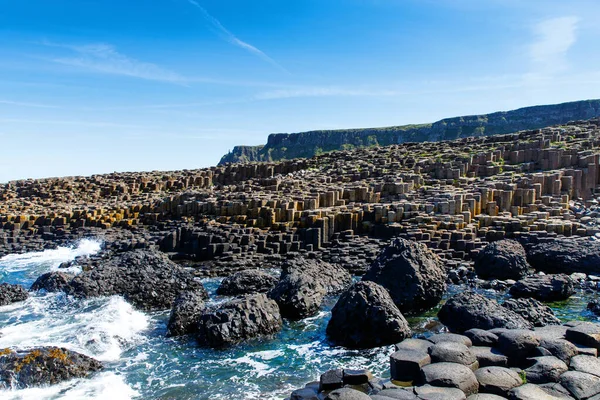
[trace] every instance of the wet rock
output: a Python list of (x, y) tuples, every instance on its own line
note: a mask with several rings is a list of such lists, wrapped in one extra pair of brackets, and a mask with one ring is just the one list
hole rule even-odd
[(571, 240), (568, 239), (564, 240), (556, 240), (540, 243), (532, 246), (528, 249), (527, 254), (528, 261), (535, 269), (550, 273), (567, 273), (580, 272), (588, 274), (600, 274), (600, 242), (593, 241)]
[(533, 362), (533, 365), (524, 370), (526, 374), (527, 382), (541, 384), (539, 383), (558, 382), (560, 375), (568, 370), (570, 368), (563, 361), (553, 356), (547, 356), (543, 357), (535, 357), (529, 360)]
[(456, 295), (449, 299), (442, 307), (438, 313), (438, 317), (442, 323), (448, 327), (451, 331), (460, 333), (475, 328), (488, 330), (494, 328), (523, 329), (530, 329), (532, 325), (518, 314), (502, 306), (495, 301), (476, 293), (467, 291)]
[(267, 298), (265, 294), (254, 294), (237, 298), (222, 305), (214, 311), (202, 315), (198, 327), (198, 333), (197, 337), (200, 344), (212, 347), (221, 347), (234, 344), (245, 340), (270, 336), (280, 331), (282, 327), (282, 321), (277, 304), (273, 301)]
[(188, 334), (196, 333), (198, 329), (198, 323), (205, 308), (204, 298), (202, 293), (194, 292), (182, 292), (176, 299), (173, 305), (168, 323), (166, 336), (169, 337), (180, 336)]
[(402, 239), (396, 239), (381, 252), (367, 273), (363, 276), (363, 281), (373, 281), (387, 289), (395, 303), (402, 312), (417, 312), (429, 309), (437, 305), (446, 289), (446, 274), (441, 259), (424, 245)]
[(27, 290), (20, 285), (6, 283), (2, 283), (0, 286), (0, 306), (3, 306), (17, 302), (26, 300), (28, 298), (28, 294)]
[(257, 270), (244, 270), (236, 273), (224, 279), (217, 290), (217, 294), (221, 295), (234, 296), (255, 293), (266, 293), (276, 285), (278, 281), (275, 277), (263, 271)]
[(359, 370), (353, 369), (343, 369), (343, 381), (344, 385), (361, 385), (367, 383), (374, 378), (372, 374), (369, 370), (363, 369)]
[(145, 310), (161, 310), (170, 308), (178, 294), (184, 291), (194, 291), (202, 294), (202, 298), (209, 298), (202, 284), (194, 279), (193, 275), (173, 262), (164, 254), (156, 251), (146, 250), (135, 250), (121, 253), (102, 261), (96, 268), (85, 271), (73, 278), (66, 289), (67, 293), (83, 298), (116, 295), (122, 295), (136, 307)]
[(385, 289), (376, 283), (368, 281), (363, 281), (355, 284), (342, 295), (332, 310), (332, 315), (327, 327), (327, 337), (336, 344), (351, 348), (371, 348), (396, 343), (411, 335), (411, 331), (406, 320)]
[(282, 267), (281, 278), (275, 287), (269, 291), (268, 296), (276, 301), (280, 308), (282, 317), (293, 319), (300, 319), (314, 315), (319, 309), (325, 296), (329, 294), (335, 294), (341, 292), (351, 284), (351, 275), (341, 267), (315, 259), (300, 259), (288, 262)]
[(575, 293), (574, 284), (573, 280), (567, 275), (563, 274), (555, 275), (533, 275), (522, 279), (512, 286), (509, 291), (512, 296), (518, 298), (533, 298), (545, 302), (565, 300)]
[(479, 383), (479, 391), (483, 393), (488, 393), (497, 395), (507, 397), (510, 390), (523, 384), (522, 380), (518, 373), (508, 368), (491, 366), (478, 369), (475, 373), (475, 375)]
[(103, 368), (100, 362), (81, 354), (63, 348), (53, 347), (42, 347), (24, 351), (15, 351), (8, 349), (0, 350), (0, 386), (4, 388), (23, 388), (56, 384), (74, 378), (84, 378)]
[(433, 386), (455, 388), (459, 389), (467, 395), (467, 396), (478, 392), (479, 384), (472, 370), (464, 365), (453, 363), (438, 363), (426, 365), (422, 368), (420, 384), (429, 384)]
[(521, 298), (517, 299), (508, 299), (501, 305), (504, 307), (515, 312), (531, 323), (535, 327), (541, 327), (549, 325), (558, 325), (562, 322), (555, 316), (553, 311), (549, 307), (534, 299), (530, 298)]
[(37, 278), (35, 282), (32, 284), (31, 289), (32, 291), (45, 290), (48, 292), (68, 291), (69, 284), (75, 275), (58, 271), (51, 272), (46, 273)]
[(482, 279), (498, 279), (502, 280), (511, 279), (518, 280), (525, 276), (530, 268), (526, 258), (526, 254), (525, 250), (521, 244), (513, 240), (500, 240), (487, 245), (483, 250), (479, 252), (474, 265), (477, 275)]
[(301, 388), (303, 389), (298, 389), (292, 392), (290, 396), (290, 400), (319, 400), (319, 399), (317, 391), (311, 388)]

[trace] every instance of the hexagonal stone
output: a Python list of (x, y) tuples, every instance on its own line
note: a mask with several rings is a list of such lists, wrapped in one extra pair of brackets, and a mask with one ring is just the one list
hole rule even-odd
[(372, 400), (388, 400), (392, 399), (399, 400), (417, 400), (417, 397), (411, 389), (405, 389), (398, 388), (394, 389), (386, 389), (379, 392), (375, 395), (371, 395)]
[(468, 397), (467, 400), (504, 400), (507, 398), (496, 395), (487, 393), (478, 393), (480, 394), (475, 394)]
[(582, 399), (587, 399), (593, 396), (600, 394), (600, 378), (594, 375), (576, 371), (568, 371), (561, 375), (560, 380), (561, 385), (565, 387), (570, 392), (572, 396), (579, 400)]
[(540, 347), (545, 349), (549, 351), (552, 355), (562, 360), (563, 362), (568, 363), (570, 359), (574, 356), (578, 354), (578, 350), (576, 346), (567, 340), (563, 339), (545, 339), (543, 337), (540, 343)]
[(565, 338), (572, 342), (577, 343), (594, 348), (600, 349), (600, 325), (589, 322), (585, 322), (569, 328), (566, 332)]
[(395, 345), (396, 351), (401, 350), (412, 350), (423, 351), (428, 353), (429, 349), (433, 346), (432, 342), (426, 340), (409, 338), (404, 340), (400, 342)]
[(485, 330), (476, 328), (474, 328), (464, 332), (464, 335), (468, 337), (471, 341), (474, 346), (494, 347), (498, 340), (498, 336), (495, 334)]
[(536, 357), (531, 359), (534, 363), (533, 365), (524, 370), (526, 374), (527, 382), (541, 384), (539, 383), (557, 382), (562, 374), (568, 370), (568, 365), (558, 358), (553, 356), (546, 356), (542, 357)]
[(534, 384), (525, 384), (511, 390), (508, 398), (512, 400), (565, 400), (567, 397), (559, 397), (548, 393), (540, 387)]
[(427, 340), (435, 344), (443, 342), (453, 342), (460, 343), (468, 347), (470, 347), (473, 345), (471, 341), (467, 336), (451, 333), (442, 333), (438, 334), (435, 334), (427, 338)]
[(470, 349), (477, 359), (479, 364), (480, 368), (491, 366), (495, 366), (506, 367), (508, 364), (508, 358), (497, 349), (490, 347), (474, 346), (470, 348)]
[(415, 392), (418, 396), (418, 399), (427, 400), (466, 400), (466, 396), (464, 392), (458, 389), (446, 387), (437, 387), (429, 385), (425, 385), (423, 386), (415, 388)]
[(432, 386), (458, 388), (467, 395), (477, 393), (479, 384), (472, 370), (464, 365), (455, 363), (448, 363), (444, 362), (442, 363), (430, 364), (423, 367), (421, 371), (421, 377), (419, 382), (432, 385)]
[(343, 386), (343, 369), (333, 369), (326, 372), (320, 376), (320, 382), (319, 391), (332, 390), (344, 387)]
[(411, 382), (418, 378), (422, 367), (431, 363), (431, 358), (429, 354), (425, 352), (417, 350), (412, 350), (400, 349), (392, 354), (390, 357), (390, 372), (392, 380), (403, 382)]
[(498, 346), (499, 350), (509, 358), (509, 363), (518, 363), (530, 356), (540, 344), (540, 340), (534, 332), (530, 330), (508, 330), (499, 334)]
[(433, 363), (440, 362), (452, 362), (461, 364), (470, 367), (477, 362), (477, 359), (467, 346), (459, 342), (443, 341), (432, 346), (429, 351)]
[(319, 400), (318, 393), (314, 389), (310, 388), (302, 388), (304, 389), (299, 389), (294, 391), (291, 393), (290, 400)]
[(359, 391), (349, 388), (343, 388), (341, 389), (337, 389), (329, 393), (325, 398), (325, 400), (371, 400), (370, 396), (366, 395), (366, 394)]
[(364, 369), (361, 370), (345, 369), (343, 371), (343, 385), (359, 385), (364, 384), (369, 382), (373, 377), (372, 373), (368, 370)]
[(510, 390), (523, 384), (522, 380), (518, 373), (510, 369), (502, 367), (484, 367), (486, 368), (481, 368), (474, 372), (479, 384), (479, 391), (483, 393), (489, 393), (501, 396), (507, 396)]
[(570, 368), (573, 370), (586, 373), (600, 377), (600, 360), (596, 357), (589, 356), (585, 355), (577, 355), (570, 360)]

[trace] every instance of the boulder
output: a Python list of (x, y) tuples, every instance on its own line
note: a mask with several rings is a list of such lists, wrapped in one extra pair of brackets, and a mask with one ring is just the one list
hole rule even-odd
[(20, 285), (16, 284), (2, 283), (0, 286), (0, 306), (5, 306), (17, 302), (26, 300), (28, 297), (28, 293), (26, 289)]
[(339, 293), (348, 287), (352, 281), (350, 274), (342, 267), (316, 259), (306, 259), (302, 258), (287, 262), (283, 265), (281, 278), (275, 287), (269, 291), (268, 296), (278, 303), (283, 317), (291, 319), (302, 319), (313, 315), (317, 313), (326, 295)]
[(406, 320), (385, 289), (376, 283), (368, 281), (363, 281), (355, 284), (342, 295), (332, 310), (332, 315), (326, 330), (328, 338), (335, 344), (351, 348), (371, 348), (396, 343), (411, 335), (411, 331)]
[(517, 280), (527, 275), (529, 269), (531, 268), (527, 261), (525, 250), (521, 244), (513, 240), (501, 240), (489, 244), (482, 250), (480, 251), (475, 259), (474, 267), (477, 274), (481, 279), (498, 279), (503, 280), (510, 279)]
[(198, 324), (198, 340), (201, 345), (213, 347), (221, 347), (235, 344), (248, 339), (259, 338), (272, 335), (280, 331), (282, 327), (282, 321), (277, 304), (272, 300), (267, 298), (265, 294), (254, 294), (237, 298), (222, 305), (216, 310), (202, 315)]
[(166, 254), (146, 249), (122, 252), (102, 260), (96, 267), (86, 270), (73, 278), (63, 289), (67, 293), (75, 296), (84, 298), (115, 295), (121, 295), (139, 309), (146, 310), (161, 310), (170, 308), (178, 294), (184, 291), (192, 291), (200, 293), (203, 298), (209, 298), (201, 282), (197, 281), (191, 273), (170, 260)]
[(30, 289), (34, 291), (44, 290), (48, 292), (68, 291), (69, 284), (76, 275), (57, 271), (52, 272), (46, 273), (37, 278), (35, 282), (32, 285)]
[(458, 294), (449, 299), (442, 307), (438, 313), (438, 319), (452, 331), (461, 333), (474, 328), (488, 330), (494, 328), (523, 329), (528, 329), (532, 327), (532, 324), (513, 311), (503, 307), (494, 300), (485, 297), (474, 292), (467, 291)]
[(530, 247), (527, 252), (527, 258), (530, 264), (537, 270), (552, 273), (565, 273), (570, 274), (574, 272), (579, 272), (590, 274), (600, 275), (600, 242), (588, 240), (557, 239), (550, 241), (536, 244)]
[(391, 379), (401, 382), (412, 382), (419, 379), (422, 366), (423, 367), (431, 363), (431, 358), (427, 351), (409, 347), (407, 348), (400, 348), (390, 356), (390, 369)]
[(533, 354), (533, 353), (540, 344), (540, 339), (532, 330), (513, 329), (515, 330), (506, 330), (498, 334), (498, 349), (509, 358), (509, 362), (515, 363), (517, 365)]
[(480, 368), (491, 366), (495, 366), (504, 367), (508, 366), (508, 358), (497, 349), (491, 347), (481, 346), (474, 346), (470, 349), (477, 359)]
[(421, 375), (420, 384), (428, 384), (439, 387), (447, 387), (459, 389), (467, 396), (478, 392), (479, 384), (473, 372), (470, 368), (460, 364), (443, 362), (441, 363), (430, 364), (423, 367), (421, 371)]
[(52, 347), (42, 347), (23, 351), (14, 351), (10, 349), (0, 350), (0, 388), (22, 388), (51, 385), (75, 378), (84, 378), (103, 368), (102, 364), (97, 360), (64, 348)]
[(507, 397), (510, 390), (523, 384), (522, 380), (518, 373), (508, 368), (493, 366), (481, 368), (475, 371), (475, 375), (479, 383), (479, 391), (483, 393), (488, 393), (497, 395)]
[(235, 296), (254, 293), (266, 293), (274, 287), (277, 283), (278, 279), (263, 271), (257, 270), (246, 270), (235, 273), (231, 276), (225, 278), (221, 283), (216, 292), (218, 295)]
[(422, 244), (401, 239), (397, 239), (382, 251), (364, 276), (362, 281), (373, 281), (387, 289), (396, 305), (403, 313), (418, 312), (429, 309), (437, 305), (441, 299), (446, 289), (446, 274), (443, 263), (438, 256)]
[(464, 335), (468, 337), (472, 342), (473, 345), (478, 346), (488, 346), (492, 347), (496, 345), (498, 340), (498, 336), (486, 330), (474, 328), (464, 332)]
[(203, 293), (197, 292), (182, 292), (176, 299), (173, 305), (167, 327), (166, 337), (180, 336), (188, 334), (196, 333), (198, 328), (198, 323), (205, 308)]
[(508, 299), (501, 305), (504, 307), (520, 315), (535, 327), (541, 327), (549, 325), (560, 325), (561, 321), (556, 317), (551, 309), (537, 300), (530, 298), (521, 298), (517, 299)]
[(433, 363), (442, 362), (449, 362), (461, 364), (467, 366), (472, 369), (477, 369), (478, 365), (476, 356), (468, 347), (461, 343), (451, 342), (441, 342), (431, 347), (429, 351)]
[(533, 275), (522, 279), (515, 283), (509, 290), (510, 294), (514, 297), (519, 298), (533, 298), (545, 302), (565, 300), (575, 293), (574, 284), (573, 280), (567, 275), (561, 273), (556, 275)]
[(569, 368), (565, 362), (554, 356), (545, 356), (541, 357), (534, 357), (529, 360), (534, 364), (524, 370), (527, 382), (539, 384), (553, 382), (558, 382), (560, 375), (567, 371)]

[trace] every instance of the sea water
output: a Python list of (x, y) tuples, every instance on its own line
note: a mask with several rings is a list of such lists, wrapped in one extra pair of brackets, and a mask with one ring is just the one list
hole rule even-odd
[[(105, 369), (87, 379), (77, 379), (49, 387), (0, 391), (1, 399), (194, 399), (284, 399), (294, 389), (316, 379), (328, 369), (341, 367), (369, 369), (378, 376), (389, 377), (389, 356), (393, 351), (393, 346), (358, 351), (332, 346), (326, 341), (325, 330), (335, 299), (330, 297), (316, 316), (295, 322), (286, 321), (282, 331), (271, 339), (250, 342), (222, 350), (200, 348), (192, 338), (165, 338), (169, 312), (146, 313), (136, 310), (120, 296), (81, 300), (58, 293), (33, 293), (28, 300), (0, 308), (0, 348), (13, 347), (22, 348), (51, 345), (65, 347), (103, 361)], [(102, 243), (92, 240), (83, 240), (71, 246), (19, 255), (9, 255), (0, 259), (0, 282), (20, 283), (28, 288), (40, 274), (58, 269), (61, 263), (98, 253)], [(594, 317), (583, 309), (589, 296), (579, 293), (570, 300), (552, 305), (559, 317), (566, 319)], [(408, 319), (414, 331), (426, 336), (435, 324), (435, 310), (422, 316)], [(215, 305), (228, 299), (215, 294), (220, 278), (202, 280), (210, 295), (209, 305)], [(451, 286), (449, 295), (462, 289)], [(79, 270), (75, 265), (70, 271), (77, 274)]]

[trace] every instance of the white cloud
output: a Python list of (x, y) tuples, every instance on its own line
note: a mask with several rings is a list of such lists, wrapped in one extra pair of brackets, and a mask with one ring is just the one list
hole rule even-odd
[(113, 45), (101, 43), (97, 44), (79, 45), (58, 44), (47, 42), (42, 43), (47, 46), (66, 48), (78, 54), (74, 57), (53, 58), (52, 61), (57, 63), (91, 70), (102, 73), (127, 76), (141, 79), (166, 82), (180, 84), (187, 84), (186, 78), (174, 72), (162, 68), (154, 64), (140, 61), (118, 52)]
[(536, 74), (550, 74), (562, 71), (568, 68), (567, 53), (570, 48), (576, 43), (577, 37), (577, 29), (580, 18), (573, 16), (562, 17), (549, 19), (537, 23), (533, 28), (535, 39), (530, 48), (530, 57)]
[(203, 7), (195, 0), (188, 0), (188, 2), (200, 10), (204, 18), (210, 23), (220, 36), (222, 36), (226, 41), (251, 53), (274, 66), (287, 74), (291, 74), (286, 69), (265, 53), (256, 47), (239, 39), (225, 27)]
[(302, 87), (296, 88), (275, 90), (259, 93), (254, 96), (254, 99), (259, 100), (265, 100), (291, 98), (304, 97), (332, 97), (336, 96), (349, 97), (374, 97), (395, 96), (403, 93), (397, 91), (391, 90), (363, 89), (357, 89), (333, 87)]
[(36, 103), (23, 102), (7, 100), (0, 100), (0, 104), (10, 105), (15, 106), (21, 107), (42, 108), (60, 108), (60, 107), (53, 105), (44, 104)]

